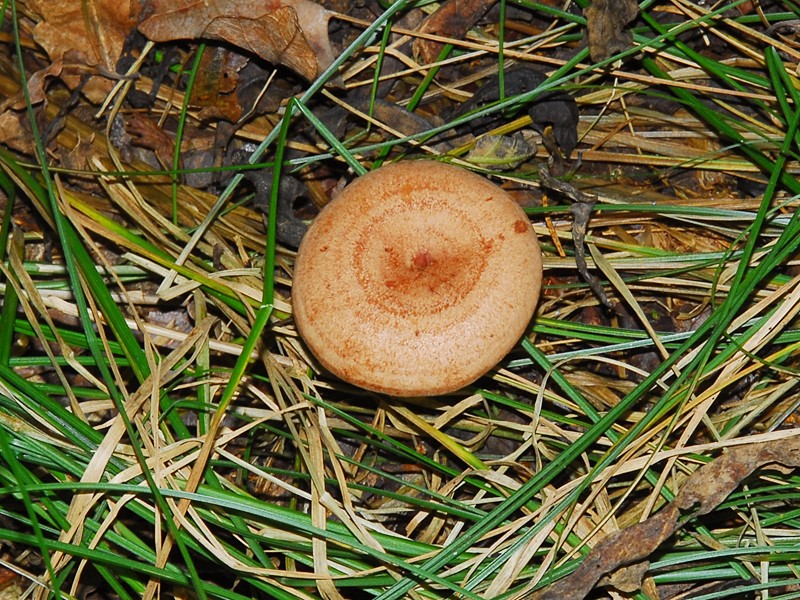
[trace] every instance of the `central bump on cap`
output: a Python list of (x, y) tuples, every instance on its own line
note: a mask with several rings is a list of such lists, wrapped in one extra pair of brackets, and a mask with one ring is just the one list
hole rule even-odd
[(433, 263), (433, 258), (427, 250), (421, 250), (416, 253), (412, 259), (412, 263), (414, 267), (422, 271)]

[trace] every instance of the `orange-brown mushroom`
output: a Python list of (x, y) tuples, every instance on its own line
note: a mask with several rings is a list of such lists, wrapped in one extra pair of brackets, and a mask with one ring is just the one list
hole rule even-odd
[(501, 361), (522, 336), (537, 306), (542, 274), (539, 244), (527, 216), (504, 190), (478, 175), (456, 167), (430, 161), (406, 161), (379, 168), (348, 185), (315, 219), (300, 245), (294, 270), (292, 298), (294, 317), (299, 333), (319, 362), (334, 375), (357, 386), (395, 396), (417, 397), (450, 393), (473, 382)]

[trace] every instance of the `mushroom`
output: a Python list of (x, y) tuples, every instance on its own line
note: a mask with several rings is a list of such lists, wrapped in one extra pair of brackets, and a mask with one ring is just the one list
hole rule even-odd
[(292, 297), (294, 318), (299, 334), (324, 368), (343, 380), (369, 390), (396, 396), (414, 397), (447, 394), (469, 385), (500, 362), (524, 334), (537, 306), (542, 275), (541, 252), (529, 219), (507, 192), (480, 176), (460, 168), (431, 161), (405, 161), (380, 168), (353, 181), (319, 213), (301, 242), (294, 269)]

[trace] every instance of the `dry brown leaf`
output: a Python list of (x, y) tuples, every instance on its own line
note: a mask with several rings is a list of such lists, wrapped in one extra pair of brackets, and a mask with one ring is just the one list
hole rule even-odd
[[(44, 48), (53, 64), (46, 70), (48, 75), (58, 75), (70, 89), (75, 89), (80, 83), (82, 75), (91, 74), (115, 73), (116, 64), (122, 52), (125, 39), (133, 31), (138, 19), (139, 5), (138, 0), (86, 0), (82, 2), (71, 0), (25, 0), (24, 4), (31, 13), (40, 18), (33, 30), (33, 38)], [(94, 76), (88, 79), (81, 91), (92, 101), (97, 103), (104, 98), (115, 82), (111, 78)], [(44, 77), (34, 74), (33, 82), (37, 89), (31, 90), (37, 100), (43, 99)]]
[(634, 0), (595, 0), (584, 10), (587, 21), (588, 44), (591, 58), (596, 62), (604, 60), (615, 54), (628, 48), (631, 43), (631, 35), (625, 28), (638, 14), (638, 3)]
[(210, 48), (203, 54), (201, 63), (192, 93), (192, 104), (202, 107), (197, 117), (204, 121), (223, 119), (232, 123), (236, 123), (242, 115), (243, 110), (236, 92), (239, 81), (239, 73), (248, 63), (248, 59), (237, 52), (221, 48)]
[(599, 584), (604, 587), (611, 587), (617, 590), (627, 593), (632, 594), (640, 589), (644, 578), (650, 566), (650, 562), (646, 560), (626, 567), (622, 567), (601, 578)]
[(641, 578), (646, 571), (642, 568), (631, 568), (642, 562), (689, 519), (709, 513), (721, 503), (757, 468), (774, 462), (789, 467), (800, 467), (800, 435), (791, 438), (733, 448), (723, 455), (694, 472), (686, 481), (673, 502), (651, 518), (610, 535), (595, 546), (571, 575), (529, 596), (533, 600), (582, 600), (603, 576), (626, 566), (628, 570), (624, 577), (626, 588), (631, 589), (633, 582), (630, 574), (636, 573)]
[[(450, 0), (424, 20), (417, 30), (422, 33), (457, 39), (461, 39), (496, 2), (496, 0)], [(424, 64), (435, 62), (442, 48), (442, 44), (427, 39), (419, 38), (414, 41), (413, 48), (414, 55)]]
[(153, 121), (143, 114), (134, 114), (127, 120), (126, 127), (127, 132), (131, 137), (131, 143), (136, 146), (148, 149), (153, 151), (161, 165), (166, 168), (170, 166), (175, 147), (175, 140)]
[(9, 148), (21, 153), (30, 155), (34, 154), (33, 138), (31, 134), (30, 128), (27, 124), (27, 116), (25, 112), (7, 110), (0, 115), (0, 143)]
[(194, 0), (144, 0), (139, 31), (152, 41), (161, 42), (183, 39), (205, 39), (225, 41), (254, 54), (274, 64), (284, 65), (309, 80), (313, 79), (333, 62), (335, 55), (328, 36), (328, 23), (332, 13), (310, 0), (207, 0), (201, 3)]

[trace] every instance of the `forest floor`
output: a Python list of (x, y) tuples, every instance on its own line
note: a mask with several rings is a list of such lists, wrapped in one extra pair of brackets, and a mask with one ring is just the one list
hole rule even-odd
[[(0, 188), (0, 598), (292, 598), (503, 598), (800, 598), (797, 548), (800, 537), (800, 439), (797, 434), (800, 356), (799, 77), (799, 7), (788, 0), (561, 2), (311, 0), (87, 2), (20, 0), (6, 4), (0, 36)], [(298, 334), (292, 315), (292, 284), (298, 244), (315, 216), (349, 183), (384, 164), (423, 158), (454, 164), (501, 185), (527, 214), (542, 246), (544, 278), (535, 316), (509, 355), (473, 384), (441, 396), (401, 398), (357, 388), (325, 370)]]

